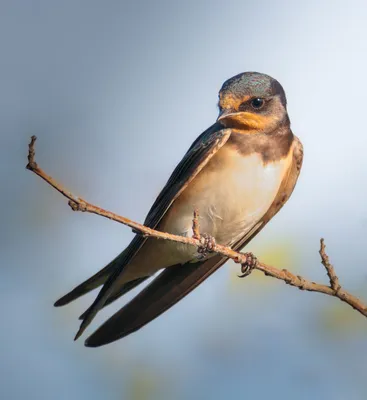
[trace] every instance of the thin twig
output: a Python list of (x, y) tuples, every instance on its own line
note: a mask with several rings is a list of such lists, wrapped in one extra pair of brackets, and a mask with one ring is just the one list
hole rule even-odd
[[(162, 232), (152, 229), (131, 220), (108, 211), (89, 203), (83, 199), (74, 195), (49, 176), (39, 167), (35, 161), (35, 152), (34, 148), (36, 137), (32, 136), (29, 146), (28, 163), (26, 168), (38, 175), (69, 200), (68, 205), (75, 211), (81, 211), (96, 214), (131, 227), (134, 231), (144, 235), (164, 240), (169, 240), (197, 247), (199, 249), (203, 246), (199, 229), (198, 212), (195, 210), (193, 222), (193, 237), (185, 237)], [(254, 268), (262, 272), (266, 275), (283, 281), (287, 284), (303, 290), (321, 293), (338, 298), (342, 301), (346, 303), (366, 317), (367, 317), (367, 307), (363, 302), (353, 295), (341, 288), (337, 275), (326, 254), (324, 241), (322, 238), (320, 242), (321, 246), (320, 251), (321, 260), (327, 272), (330, 282), (330, 286), (317, 283), (307, 280), (301, 276), (297, 276), (285, 269), (281, 270), (257, 261)], [(246, 264), (248, 256), (247, 253), (243, 253), (237, 252), (228, 247), (215, 243), (212, 251), (223, 256), (233, 260), (237, 263)]]
[(330, 282), (330, 287), (337, 293), (341, 288), (340, 283), (339, 285), (339, 280), (332, 265), (329, 260), (329, 258), (325, 251), (326, 246), (325, 245), (324, 240), (322, 237), (320, 240), (320, 248), (319, 253), (321, 257), (321, 261), (325, 268)]
[(196, 209), (194, 210), (193, 225), (192, 227), (193, 233), (192, 237), (200, 240), (200, 234), (199, 217), (199, 211)]

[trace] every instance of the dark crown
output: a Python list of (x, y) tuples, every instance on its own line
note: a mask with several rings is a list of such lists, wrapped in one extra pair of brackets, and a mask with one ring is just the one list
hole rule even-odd
[(284, 90), (280, 83), (270, 76), (256, 72), (244, 72), (233, 77), (224, 82), (220, 91), (224, 95), (229, 93), (237, 97), (242, 98), (245, 96), (260, 97), (266, 97), (278, 95), (280, 98), (282, 103), (286, 108), (286, 98)]

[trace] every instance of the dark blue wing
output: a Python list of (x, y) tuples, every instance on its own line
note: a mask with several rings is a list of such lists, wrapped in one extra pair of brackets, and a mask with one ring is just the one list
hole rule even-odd
[[(147, 216), (144, 224), (149, 227), (154, 229), (160, 221), (170, 206), (197, 174), (206, 164), (215, 153), (223, 146), (230, 136), (230, 130), (225, 128), (219, 123), (215, 123), (197, 138), (181, 161), (177, 166), (163, 189), (154, 203)], [(125, 267), (136, 253), (142, 246), (147, 239), (137, 234), (123, 253), (114, 260), (114, 269), (99, 293), (96, 299), (85, 315), (75, 339), (79, 337), (90, 323), (112, 293), (114, 291), (116, 282)]]

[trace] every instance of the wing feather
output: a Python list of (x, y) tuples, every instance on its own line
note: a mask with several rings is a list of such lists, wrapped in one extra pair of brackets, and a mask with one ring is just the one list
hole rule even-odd
[[(144, 224), (151, 228), (155, 228), (166, 212), (169, 207), (214, 155), (227, 141), (231, 132), (229, 129), (224, 129), (220, 123), (215, 123), (198, 138), (192, 145), (182, 160), (175, 169), (168, 181), (149, 212)], [(123, 257), (117, 266), (108, 278), (94, 302), (85, 314), (79, 330), (76, 335), (75, 340), (79, 337), (90, 323), (98, 312), (103, 306), (108, 298), (116, 288), (118, 278), (132, 258), (142, 246), (147, 239), (137, 234), (123, 253)]]

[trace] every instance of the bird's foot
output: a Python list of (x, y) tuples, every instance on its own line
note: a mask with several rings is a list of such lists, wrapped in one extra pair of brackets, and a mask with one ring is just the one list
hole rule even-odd
[(239, 278), (243, 278), (249, 276), (251, 273), (255, 268), (257, 263), (257, 258), (252, 254), (254, 253), (245, 253), (243, 254), (246, 258), (246, 259), (245, 263), (241, 263), (241, 269), (242, 275), (238, 275)]
[(198, 248), (199, 258), (205, 258), (207, 255), (215, 250), (216, 242), (214, 237), (204, 233), (200, 235), (200, 240), (201, 244)]

